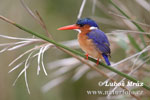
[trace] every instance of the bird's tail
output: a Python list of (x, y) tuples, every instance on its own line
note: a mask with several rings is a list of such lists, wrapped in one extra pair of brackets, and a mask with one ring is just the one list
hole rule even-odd
[(105, 61), (108, 66), (112, 65), (110, 63), (107, 55), (103, 53), (102, 55), (105, 60)]

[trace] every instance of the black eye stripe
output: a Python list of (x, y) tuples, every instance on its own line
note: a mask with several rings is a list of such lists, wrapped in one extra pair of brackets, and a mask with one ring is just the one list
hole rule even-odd
[(80, 24), (80, 27), (83, 27), (84, 25), (85, 24)]
[(79, 25), (81, 27), (85, 26), (83, 25), (85, 24), (76, 24)]

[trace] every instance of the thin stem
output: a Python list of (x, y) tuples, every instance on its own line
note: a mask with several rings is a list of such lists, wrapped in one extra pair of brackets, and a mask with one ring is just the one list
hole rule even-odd
[(84, 6), (85, 6), (86, 0), (83, 0), (80, 8), (79, 13), (77, 17), (79, 19), (80, 19), (83, 12)]
[(109, 13), (114, 16), (124, 19), (131, 21), (133, 21), (140, 25), (141, 25), (147, 28), (150, 28), (150, 25), (140, 22), (136, 20), (126, 18), (126, 17), (115, 13), (110, 11)]
[[(47, 36), (52, 37), (50, 34), (47, 30), (46, 26), (45, 26), (45, 24), (42, 18), (36, 9), (35, 13), (37, 14), (36, 15), (31, 11), (31, 9), (25, 4), (24, 0), (20, 0), (20, 2), (21, 2), (22, 6), (25, 8), (26, 11), (31, 15), (31, 17), (33, 17), (36, 20), (37, 23), (39, 23), (42, 26), (42, 28), (44, 28), (45, 31), (46, 31), (46, 34)], [(37, 15), (37, 16), (36, 16)]]

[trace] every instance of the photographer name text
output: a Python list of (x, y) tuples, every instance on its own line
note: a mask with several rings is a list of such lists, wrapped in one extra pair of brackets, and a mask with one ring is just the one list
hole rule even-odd
[(143, 85), (143, 83), (138, 81), (139, 82), (134, 83), (136, 82), (129, 81), (125, 83), (124, 81), (120, 82), (116, 83), (118, 82), (101, 82), (101, 81), (97, 84), (100, 86), (107, 86), (105, 87), (110, 86), (137, 86), (142, 87)]

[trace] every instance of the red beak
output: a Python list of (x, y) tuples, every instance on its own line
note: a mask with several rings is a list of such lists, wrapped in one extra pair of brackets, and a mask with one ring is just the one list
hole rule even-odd
[(57, 30), (68, 30), (79, 29), (80, 27), (75, 24), (71, 25), (70, 25), (58, 28)]

